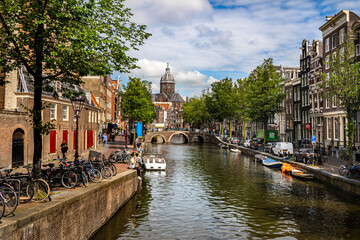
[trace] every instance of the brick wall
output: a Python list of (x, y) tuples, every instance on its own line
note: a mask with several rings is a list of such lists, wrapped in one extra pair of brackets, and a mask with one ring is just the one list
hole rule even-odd
[(78, 240), (87, 239), (96, 231), (122, 206), (137, 192), (138, 182), (136, 171), (129, 170), (118, 175), (109, 182), (103, 182), (99, 184), (92, 184), (87, 188), (79, 189), (69, 194), (58, 196), (51, 201), (25, 210), (16, 215), (13, 220), (2, 219), (2, 223), (0, 226), (0, 240), (6, 240), (31, 239), (42, 240), (54, 239), (65, 240), (74, 239)]
[(33, 132), (29, 122), (28, 116), (24, 113), (15, 112), (2, 110), (0, 113), (1, 124), (0, 125), (0, 139), (2, 139), (2, 144), (0, 144), (0, 167), (12, 167), (12, 141), (13, 135), (16, 129), (21, 129), (24, 133), (24, 164), (32, 163), (33, 151)]

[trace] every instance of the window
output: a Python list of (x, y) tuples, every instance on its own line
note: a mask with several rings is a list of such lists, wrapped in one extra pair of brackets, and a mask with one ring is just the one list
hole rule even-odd
[(356, 53), (356, 56), (360, 55), (360, 44), (357, 44), (355, 48), (357, 49), (355, 49)]
[(336, 48), (337, 44), (337, 34), (334, 34), (332, 38), (332, 47), (335, 48)]
[(335, 133), (334, 135), (334, 139), (338, 140), (339, 138), (339, 118), (337, 117), (335, 118), (334, 119), (334, 129)]
[(328, 118), (328, 122), (327, 127), (328, 130), (327, 135), (328, 139), (331, 139), (332, 127), (332, 125), (331, 118)]
[(329, 69), (330, 65), (329, 58), (329, 56), (326, 56), (325, 59), (325, 69)]
[(345, 43), (344, 42), (344, 28), (342, 28), (339, 32), (339, 44)]
[(69, 117), (68, 116), (68, 106), (63, 106), (63, 112), (62, 113), (63, 121), (68, 121)]
[(50, 120), (56, 120), (56, 104), (50, 104)]
[(337, 100), (336, 96), (333, 96), (332, 103), (333, 106), (331, 107), (335, 108), (337, 105)]
[(91, 111), (89, 111), (88, 114), (88, 121), (90, 124), (92, 119), (91, 118)]
[(329, 97), (326, 97), (326, 107), (327, 109), (330, 108), (330, 101)]
[(330, 49), (329, 42), (329, 38), (326, 38), (325, 43), (325, 52), (328, 52)]

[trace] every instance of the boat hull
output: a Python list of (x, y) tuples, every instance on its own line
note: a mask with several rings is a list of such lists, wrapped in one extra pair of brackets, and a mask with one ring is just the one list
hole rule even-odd
[(292, 170), (291, 172), (292, 176), (304, 179), (313, 179), (314, 177), (314, 175), (309, 173), (304, 173), (303, 171), (299, 170)]
[(265, 166), (273, 168), (281, 168), (283, 164), (283, 163), (276, 161), (270, 158), (268, 158), (264, 160), (263, 159), (262, 164)]
[(238, 149), (230, 149), (231, 152), (237, 153), (241, 153), (242, 152)]

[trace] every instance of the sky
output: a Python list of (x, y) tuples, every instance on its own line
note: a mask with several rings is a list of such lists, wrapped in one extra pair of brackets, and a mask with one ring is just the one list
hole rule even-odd
[(247, 76), (254, 68), (262, 63), (264, 59), (273, 58), (275, 65), (292, 66), (299, 66), (300, 48), (302, 40), (323, 39), (319, 27), (325, 23), (325, 17), (334, 15), (342, 10), (351, 10), (360, 16), (360, 0), (283, 0), (142, 0), (125, 0), (125, 6), (129, 8), (134, 15), (131, 20), (136, 23), (147, 26), (147, 32), (153, 34), (138, 51), (129, 52), (129, 55), (138, 59), (137, 65), (141, 68), (133, 71), (129, 74), (120, 74), (115, 72), (111, 77), (115, 80), (119, 74), (122, 83), (126, 85), (128, 76), (137, 77), (152, 82), (152, 93), (158, 93), (160, 89), (160, 80), (169, 62), (171, 75), (174, 75), (176, 92), (188, 97), (199, 96), (202, 90), (208, 88), (214, 82), (230, 76), (233, 80)]

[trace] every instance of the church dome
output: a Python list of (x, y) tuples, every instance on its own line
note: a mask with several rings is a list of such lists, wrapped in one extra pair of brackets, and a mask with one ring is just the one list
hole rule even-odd
[(174, 80), (174, 76), (170, 74), (170, 70), (169, 63), (167, 63), (167, 67), (165, 73), (161, 78), (160, 82), (175, 82)]

